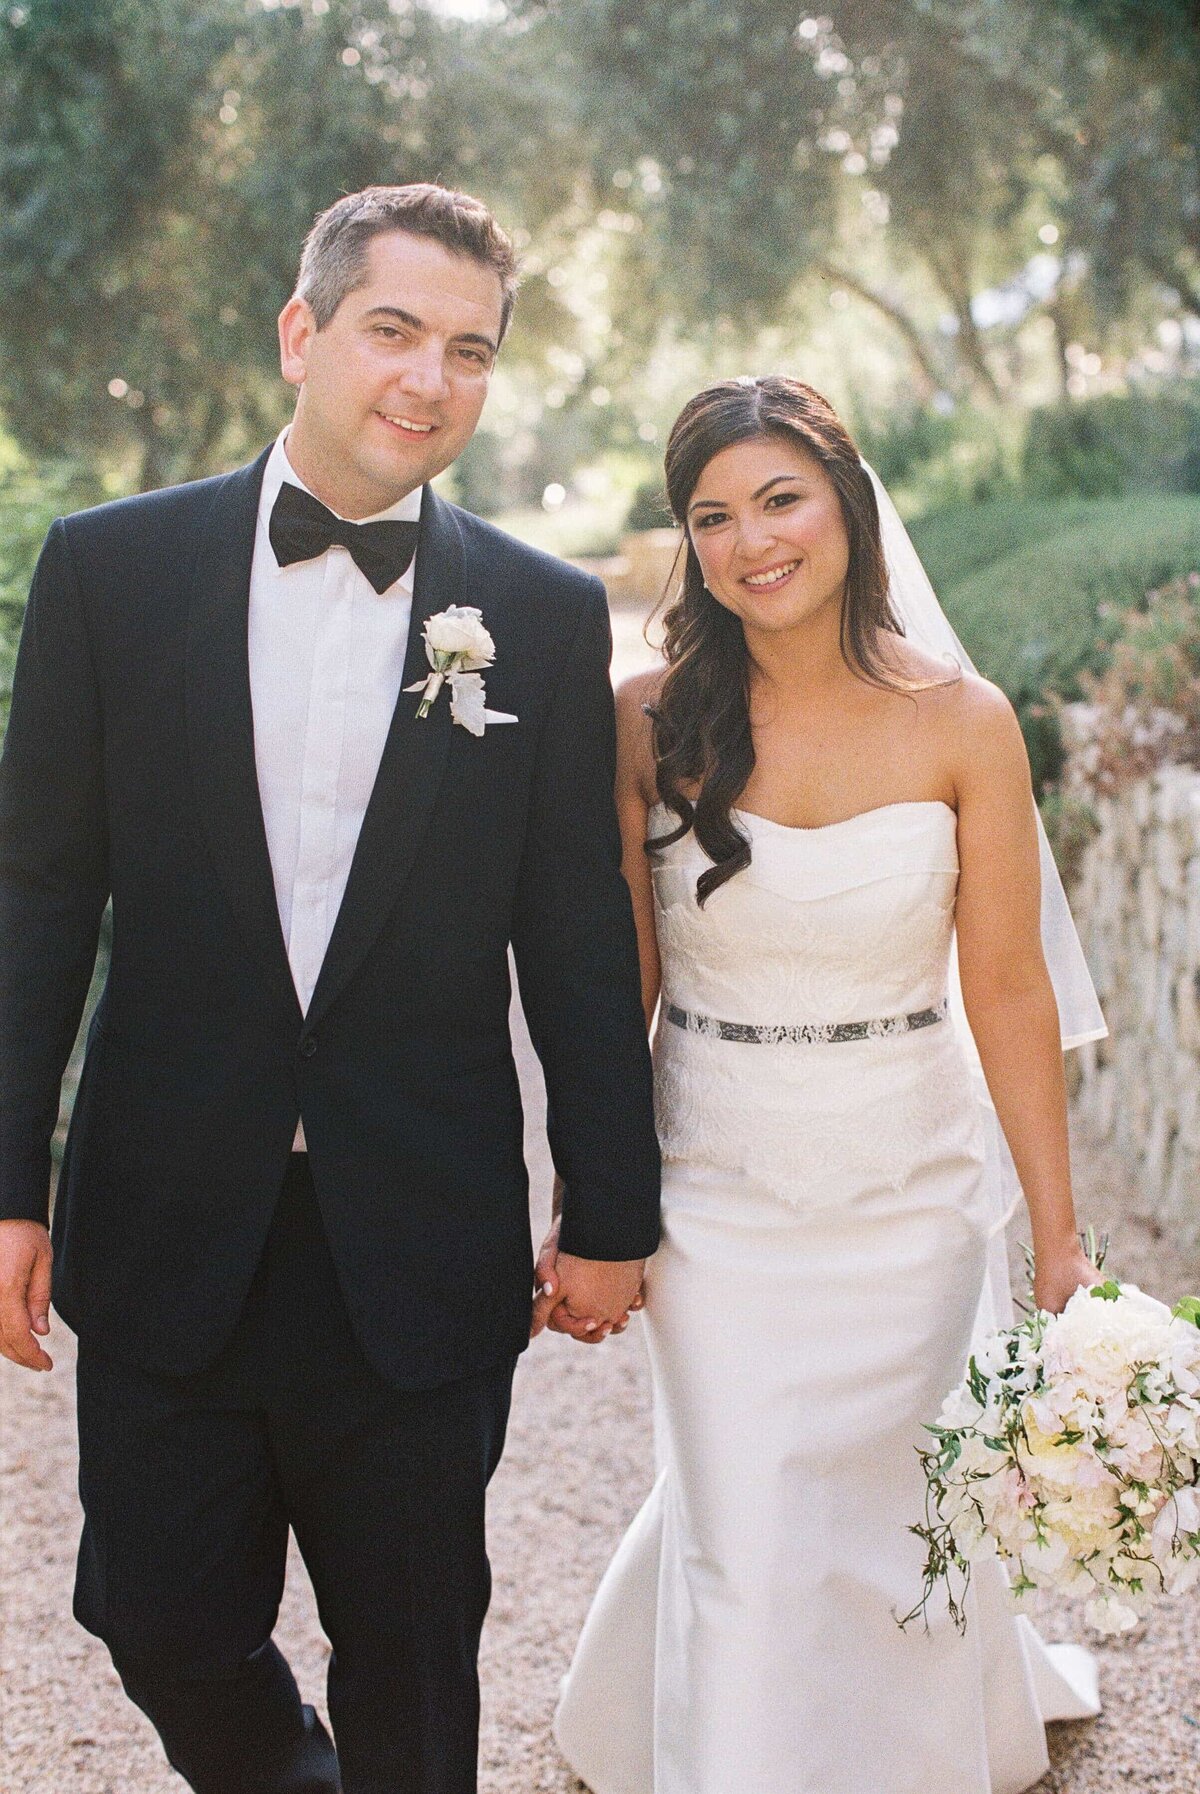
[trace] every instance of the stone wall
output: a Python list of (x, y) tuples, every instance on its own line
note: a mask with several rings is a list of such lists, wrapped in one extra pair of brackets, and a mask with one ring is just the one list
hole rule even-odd
[(1190, 1244), (1200, 1238), (1200, 771), (1167, 766), (1112, 797), (1090, 800), (1101, 825), (1086, 851), (1070, 898), (1110, 1031), (1109, 1038), (1072, 1055), (1080, 1067), (1076, 1103), (1091, 1131), (1120, 1154), (1139, 1183), (1146, 1212)]

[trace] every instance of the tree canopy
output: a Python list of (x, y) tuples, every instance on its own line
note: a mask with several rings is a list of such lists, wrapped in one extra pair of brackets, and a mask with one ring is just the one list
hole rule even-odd
[(425, 0), (29, 0), (0, 13), (0, 402), (9, 428), (30, 454), (100, 458), (143, 486), (221, 466), (276, 427), (286, 409), (275, 358), (274, 317), (290, 289), (300, 243), (315, 213), (343, 192), (371, 182), (434, 178), (473, 189), (519, 226), (529, 270), (508, 357), (537, 367), (559, 430), (587, 438), (610, 391), (609, 423), (643, 386), (654, 343), (674, 333), (699, 341), (802, 324), (832, 303), (862, 307), (905, 364), (915, 400), (1004, 399), (1019, 390), (1043, 341), (1066, 394), (1078, 389), (1081, 355), (1132, 354), (1164, 312), (1200, 319), (1200, 158), (1193, 121), (1199, 35), (1187, 0), (831, 0), (828, 13), (808, 15), (769, 0), (514, 0), (475, 21)]

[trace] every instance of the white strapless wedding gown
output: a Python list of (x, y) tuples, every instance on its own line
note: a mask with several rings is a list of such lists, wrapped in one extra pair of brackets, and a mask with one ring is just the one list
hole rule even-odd
[[(648, 1267), (645, 1322), (654, 1386), (659, 1479), (602, 1580), (565, 1683), (554, 1730), (565, 1757), (594, 1794), (1019, 1794), (1047, 1769), (1044, 1721), (1097, 1712), (1094, 1660), (1078, 1646), (1047, 1647), (1011, 1609), (998, 1565), (976, 1570), (963, 1637), (935, 1602), (927, 1629), (895, 1623), (919, 1599), (924, 1546), (906, 1529), (924, 1516), (924, 1483), (915, 1448), (965, 1365), (995, 1219), (985, 1188), (985, 1123), (956, 1034), (943, 1012), (958, 871), (955, 812), (939, 802), (888, 805), (826, 828), (799, 831), (742, 813), (754, 860), (699, 908), (694, 883), (707, 862), (691, 835), (658, 856), (654, 874), (664, 996), (655, 1049), (657, 1110), (664, 1158), (664, 1242)], [(660, 807), (651, 818), (655, 834), (674, 823)]]

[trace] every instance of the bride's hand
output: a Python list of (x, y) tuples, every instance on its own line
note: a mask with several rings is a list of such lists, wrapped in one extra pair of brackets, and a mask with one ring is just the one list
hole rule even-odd
[(535, 1338), (547, 1325), (559, 1298), (559, 1282), (556, 1269), (561, 1218), (556, 1215), (539, 1251), (534, 1274), (534, 1296), (529, 1339)]
[(1079, 1245), (1075, 1244), (1058, 1253), (1036, 1255), (1034, 1281), (1034, 1299), (1038, 1308), (1054, 1314), (1059, 1314), (1079, 1286), (1090, 1286), (1102, 1281), (1102, 1274), (1090, 1260)]

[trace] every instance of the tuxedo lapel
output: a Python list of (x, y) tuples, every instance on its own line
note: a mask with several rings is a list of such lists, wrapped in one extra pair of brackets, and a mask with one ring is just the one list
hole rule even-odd
[(257, 779), (248, 655), (249, 584), (262, 479), (269, 449), (250, 466), (231, 474), (220, 487), (204, 522), (202, 545), (196, 562), (189, 608), (186, 677), (186, 702), (189, 754), (201, 821), (221, 882), (253, 958), (275, 997), (300, 1015), (280, 924)]
[(423, 497), (412, 610), (401, 689), (355, 850), (347, 885), (308, 1011), (310, 1026), (325, 1013), (366, 956), (411, 870), (433, 810), (449, 753), (451, 724), (449, 693), (445, 690), (424, 718), (417, 719), (419, 695), (403, 690), (429, 673), (422, 632), (428, 618), (452, 605), (471, 601), (466, 591), (463, 540), (452, 511), (426, 487)]

